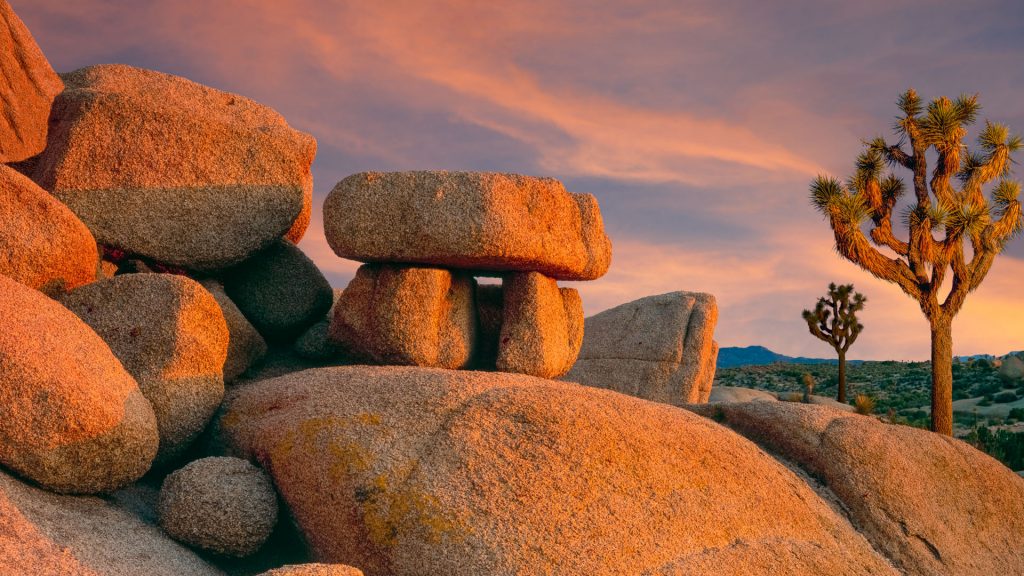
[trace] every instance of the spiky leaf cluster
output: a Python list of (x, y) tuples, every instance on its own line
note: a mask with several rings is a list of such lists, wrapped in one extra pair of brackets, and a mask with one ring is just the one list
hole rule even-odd
[(864, 328), (855, 315), (863, 309), (867, 300), (863, 295), (855, 291), (852, 284), (838, 286), (834, 283), (830, 283), (826, 297), (819, 298), (814, 310), (803, 310), (803, 316), (811, 334), (831, 345), (838, 353), (846, 353)]
[[(896, 101), (901, 113), (894, 125), (898, 141), (891, 144), (881, 137), (864, 142), (864, 149), (856, 159), (854, 172), (845, 183), (830, 176), (820, 175), (810, 184), (811, 202), (829, 221), (835, 236), (837, 252), (876, 276), (899, 285), (906, 293), (918, 300), (928, 319), (950, 319), (959, 311), (968, 293), (977, 288), (1008, 241), (1024, 229), (1024, 212), (1019, 201), (1020, 183), (1010, 179), (1014, 155), (1024, 143), (1004, 125), (986, 121), (977, 138), (977, 149), (969, 151), (964, 143), (968, 126), (976, 121), (980, 110), (977, 95), (962, 95), (955, 99), (939, 97), (926, 105), (914, 90), (908, 90)], [(944, 279), (952, 273), (952, 289), (941, 303), (937, 298)], [(907, 209), (895, 210), (908, 189), (915, 195)], [(926, 153), (934, 149), (937, 158), (930, 173)], [(910, 178), (905, 180), (895, 173), (896, 168), (910, 171)], [(894, 222), (901, 224), (902, 234), (897, 235)], [(867, 235), (862, 226), (869, 221)], [(991, 184), (988, 196), (983, 190)]]

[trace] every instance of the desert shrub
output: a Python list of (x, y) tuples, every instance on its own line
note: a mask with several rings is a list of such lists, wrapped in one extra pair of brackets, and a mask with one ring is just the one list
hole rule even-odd
[(993, 405), (993, 400), (991, 395), (986, 395), (982, 400), (977, 403), (977, 406), (982, 407), (987, 407)]
[(858, 394), (854, 400), (855, 411), (859, 414), (867, 415), (872, 414), (875, 408), (875, 400), (870, 396), (863, 394)]
[(1009, 415), (1008, 413), (1008, 418), (1012, 418), (1016, 420), (1024, 420), (1024, 408), (1018, 407), (1010, 410)]
[(1017, 400), (1017, 396), (1015, 392), (1011, 391), (1006, 391), (995, 395), (993, 398), (993, 403), (1006, 403), (1013, 402)]

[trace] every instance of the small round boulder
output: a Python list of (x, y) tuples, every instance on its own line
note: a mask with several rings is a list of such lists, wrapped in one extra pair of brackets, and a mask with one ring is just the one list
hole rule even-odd
[(241, 557), (250, 555), (258, 550), (268, 539), (277, 520), (278, 512), (277, 498), (269, 477), (264, 471), (244, 459), (225, 457), (208, 457), (193, 462), (167, 476), (160, 491), (159, 510), (160, 525), (172, 537), (189, 545), (223, 555)]

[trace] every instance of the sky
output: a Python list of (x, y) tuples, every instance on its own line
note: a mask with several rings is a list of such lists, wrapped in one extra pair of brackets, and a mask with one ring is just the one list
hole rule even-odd
[[(914, 300), (835, 255), (830, 228), (808, 203), (808, 184), (819, 172), (846, 178), (863, 139), (891, 135), (897, 95), (911, 86), (926, 98), (979, 92), (983, 116), (1024, 133), (1024, 4), (1018, 0), (712, 1), (530, 0), (482, 1), (211, 0), (9, 0), (59, 73), (100, 63), (122, 63), (174, 74), (268, 104), (294, 127), (317, 137), (313, 224), (300, 245), (337, 287), (345, 287), (358, 264), (337, 258), (324, 241), (320, 207), (329, 190), (346, 175), (367, 170), (449, 169), (511, 172), (557, 177), (571, 190), (596, 195), (613, 245), (613, 263), (607, 275), (597, 281), (567, 284), (580, 290), (587, 315), (648, 295), (681, 290), (714, 293), (721, 311), (715, 337), (722, 346), (762, 345), (789, 355), (827, 357), (835, 352), (809, 334), (800, 312), (813, 306), (830, 282), (852, 283), (869, 298), (861, 319), (866, 328), (850, 352), (851, 358), (919, 360), (929, 356), (928, 326)], [(1024, 347), (1024, 238), (1011, 244), (954, 321), (954, 354), (1004, 353)]]

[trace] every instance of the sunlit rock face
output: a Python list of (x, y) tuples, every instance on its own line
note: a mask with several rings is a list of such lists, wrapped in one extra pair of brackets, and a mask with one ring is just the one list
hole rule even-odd
[(369, 575), (445, 574), (450, 575), (549, 573), (577, 575), (692, 574), (897, 574), (849, 524), (815, 494), (807, 484), (752, 443), (717, 424), (682, 410), (607, 391), (520, 375), (402, 367), (340, 367), (309, 370), (256, 383), (237, 391), (220, 424), (236, 451), (265, 465), (317, 560), (355, 565)]
[(364, 262), (408, 263), (491, 272), (536, 271), (559, 280), (592, 280), (603, 276), (611, 262), (611, 248), (596, 199), (591, 195), (570, 193), (555, 179), (496, 173), (474, 172), (417, 171), (384, 173), (372, 172), (355, 174), (339, 182), (324, 203), (325, 234), (336, 255)]
[(713, 338), (719, 310), (714, 296), (702, 293), (673, 292), (666, 294), (647, 297), (609, 309), (585, 320), (584, 337), (578, 360), (564, 379), (591, 386), (610, 389), (658, 402), (676, 405), (707, 402), (714, 378), (718, 347)]
[(111, 491), (135, 481), (149, 469), (157, 450), (157, 423), (152, 409), (136, 383), (107, 346), (89, 327), (61, 305), (39, 292), (0, 275), (0, 449), (0, 462), (9, 469), (53, 491), (71, 493), (91, 493)]
[(1024, 513), (1024, 481), (1001, 463), (960, 440), (907, 426), (885, 424), (874, 418), (852, 414), (828, 407), (786, 402), (724, 403), (693, 408), (732, 428), (801, 468), (840, 500), (855, 526), (904, 573), (917, 576), (1011, 574), (1024, 573)]
[(60, 299), (63, 304), (99, 334), (138, 383), (143, 393), (154, 409), (160, 433), (159, 463), (168, 462), (183, 452), (205, 427), (222, 400), (224, 394), (223, 369), (227, 355), (229, 332), (220, 308), (214, 298), (200, 284), (184, 276), (165, 274), (142, 273), (123, 275), (99, 281), (71, 292)]
[(104, 65), (85, 68), (62, 76), (67, 87), (54, 102), (47, 148), (34, 169), (32, 178), (71, 208), (91, 230), (100, 243), (167, 264), (197, 270), (214, 270), (239, 262), (284, 235), (300, 238), (312, 188), (311, 164), (317, 148), (314, 138), (291, 128), (277, 112), (243, 97), (219, 91), (172, 75), (120, 65)]
[(99, 255), (95, 239), (84, 224), (64, 205), (27, 178), (9, 167), (0, 164), (0, 273), (49, 294), (57, 294), (94, 281), (97, 275)]
[(63, 88), (63, 82), (53, 70), (32, 36), (6, 0), (0, 0), (0, 164), (16, 162), (30, 158), (40, 153), (46, 145), (48, 120), (52, 102)]

